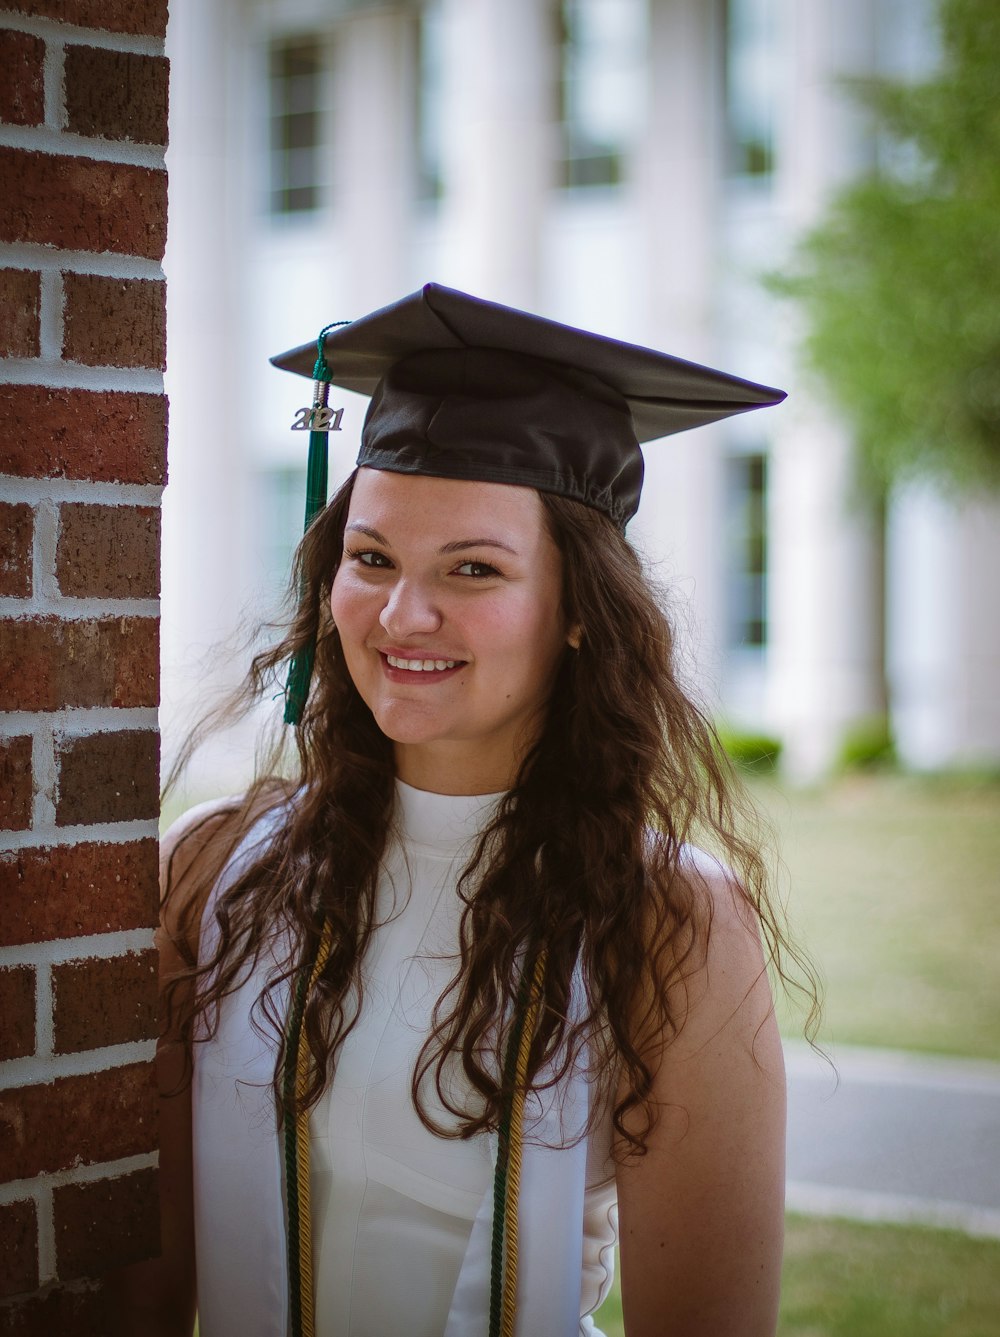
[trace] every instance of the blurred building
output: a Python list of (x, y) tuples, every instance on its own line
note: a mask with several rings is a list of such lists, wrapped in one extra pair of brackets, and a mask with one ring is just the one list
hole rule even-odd
[[(325, 323), (366, 313), (432, 280), (789, 388), (786, 405), (648, 447), (645, 499), (630, 532), (672, 594), (698, 693), (732, 727), (780, 736), (792, 775), (812, 779), (834, 763), (847, 737), (890, 704), (899, 751), (912, 765), (995, 764), (1000, 756), (1000, 626), (992, 588), (1000, 563), (997, 509), (911, 489), (883, 524), (856, 489), (849, 435), (796, 365), (796, 313), (765, 295), (758, 276), (783, 265), (795, 239), (821, 212), (832, 188), (873, 161), (871, 130), (839, 86), (844, 77), (878, 71), (919, 76), (935, 58), (923, 0), (338, 0), (173, 0), (168, 43), (173, 64), (169, 278), (169, 381), (172, 409), (164, 575), (164, 703), (168, 745), (198, 699), (241, 667), (231, 652), (205, 658), (208, 648), (272, 606), (301, 526), (306, 436), (289, 430), (309, 384), (269, 369), (268, 355), (309, 338)], [(348, 396), (342, 437), (332, 436), (334, 483), (351, 467), (365, 404)]]

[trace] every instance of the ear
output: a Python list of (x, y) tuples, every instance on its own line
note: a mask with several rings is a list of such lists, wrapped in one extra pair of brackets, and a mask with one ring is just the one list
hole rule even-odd
[(578, 622), (569, 628), (566, 638), (567, 643), (574, 651), (579, 650), (583, 637), (583, 628)]

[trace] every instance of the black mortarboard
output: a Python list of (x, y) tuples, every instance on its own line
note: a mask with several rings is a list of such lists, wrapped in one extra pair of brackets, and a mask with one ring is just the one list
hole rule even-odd
[[(573, 498), (607, 513), (622, 528), (637, 510), (644, 470), (639, 443), (713, 422), (728, 416), (782, 401), (783, 392), (639, 346), (623, 343), (431, 283), (396, 303), (326, 333), (320, 346), (332, 383), (371, 396), (357, 464), (391, 471), (524, 485)], [(272, 358), (277, 367), (313, 377), (316, 341)]]
[[(389, 471), (522, 485), (572, 498), (606, 513), (622, 529), (638, 508), (644, 465), (638, 444), (782, 401), (784, 392), (636, 345), (627, 344), (430, 283), (417, 292), (356, 321), (326, 328), (315, 341), (271, 358), (275, 366), (314, 378), (313, 410), (302, 410), (296, 426), (311, 427), (306, 510), (306, 526), (326, 502), (326, 432), (338, 417), (325, 408), (329, 383), (371, 396), (356, 464)], [(312, 665), (312, 650), (293, 661), (286, 697), (286, 721), (300, 719)]]

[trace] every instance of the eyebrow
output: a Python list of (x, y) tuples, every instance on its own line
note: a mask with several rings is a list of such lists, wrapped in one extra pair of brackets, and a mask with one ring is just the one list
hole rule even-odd
[[(443, 545), (439, 551), (445, 555), (486, 547), (500, 549), (514, 556), (518, 555), (516, 549), (496, 538), (482, 537), (456, 540)], [(354, 521), (347, 526), (348, 530), (361, 533), (386, 547), (391, 547), (389, 540), (377, 530), (359, 521)]]

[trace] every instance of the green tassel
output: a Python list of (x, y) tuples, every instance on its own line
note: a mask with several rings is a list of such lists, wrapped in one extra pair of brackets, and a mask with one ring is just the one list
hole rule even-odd
[[(326, 507), (328, 486), (328, 432), (312, 430), (310, 434), (307, 467), (305, 512), (303, 533), (307, 532), (316, 517)], [(308, 695), (315, 657), (316, 642), (314, 635), (291, 660), (285, 690), (284, 723), (294, 725), (300, 724)], [(317, 358), (313, 373), (314, 388), (313, 411), (326, 406), (329, 386), (332, 375), (326, 362), (323, 347), (325, 335), (331, 329), (351, 322), (341, 321), (332, 323), (321, 330), (317, 340)]]

